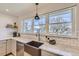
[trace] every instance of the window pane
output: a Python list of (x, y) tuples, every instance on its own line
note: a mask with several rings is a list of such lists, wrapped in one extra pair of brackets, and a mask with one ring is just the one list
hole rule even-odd
[(42, 33), (46, 32), (46, 25), (45, 27), (46, 23), (46, 16), (41, 16), (40, 19), (39, 23), (40, 25), (39, 24), (40, 28), (40, 32), (44, 32)]
[(62, 34), (66, 35), (70, 35), (72, 31), (72, 27), (70, 26), (73, 24), (69, 23), (65, 23), (67, 24), (62, 24), (61, 23), (60, 28), (58, 32), (58, 33), (64, 35)]
[(39, 26), (34, 26), (34, 32), (37, 33), (38, 31)]
[(30, 19), (26, 19), (28, 20), (24, 20), (24, 32), (31, 32), (32, 30), (32, 20)]
[(46, 24), (46, 18), (47, 17), (44, 16), (40, 17), (39, 24)]
[(24, 24), (25, 23), (28, 25), (32, 25), (32, 20), (30, 19), (26, 19), (28, 20), (24, 20)]
[(50, 18), (49, 23), (53, 23), (66, 22), (71, 22), (72, 14), (70, 11), (71, 10), (67, 11), (61, 12), (57, 14), (57, 13), (53, 15), (51, 13), (49, 16), (49, 20)]
[(39, 25), (39, 20), (34, 20), (34, 25)]
[(41, 25), (43, 26), (40, 26), (40, 32), (46, 32), (46, 28), (45, 25)]
[(62, 14), (57, 16), (58, 19), (56, 19), (60, 22), (71, 22), (71, 15), (72, 17), (71, 13), (65, 13), (67, 14)]
[(72, 31), (72, 10), (68, 10), (64, 11), (52, 14), (49, 15), (49, 32), (58, 34), (63, 35), (70, 35)]
[(49, 16), (49, 20), (50, 18), (49, 23), (57, 23), (56, 16)]
[(57, 33), (58, 32), (57, 28), (57, 24), (52, 24), (54, 25), (50, 24), (49, 27), (49, 32)]

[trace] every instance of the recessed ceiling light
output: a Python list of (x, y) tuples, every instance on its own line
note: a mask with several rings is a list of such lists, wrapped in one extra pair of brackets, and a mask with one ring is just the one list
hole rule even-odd
[(6, 9), (4, 9), (8, 12), (10, 10)]

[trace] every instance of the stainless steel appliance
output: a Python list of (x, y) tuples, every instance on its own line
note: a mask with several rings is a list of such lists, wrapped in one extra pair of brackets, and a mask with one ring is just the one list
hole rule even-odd
[(13, 37), (17, 37), (17, 32), (13, 32)]

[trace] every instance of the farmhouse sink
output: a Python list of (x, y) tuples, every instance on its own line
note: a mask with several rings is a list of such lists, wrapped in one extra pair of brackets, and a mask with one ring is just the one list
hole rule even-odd
[(39, 48), (43, 43), (35, 41), (30, 41), (32, 42), (25, 43), (27, 44), (37, 48)]
[(41, 49), (38, 48), (44, 43), (41, 43), (36, 41), (32, 41), (30, 42), (29, 42), (25, 44), (24, 45), (24, 51), (29, 54), (33, 56), (41, 56)]

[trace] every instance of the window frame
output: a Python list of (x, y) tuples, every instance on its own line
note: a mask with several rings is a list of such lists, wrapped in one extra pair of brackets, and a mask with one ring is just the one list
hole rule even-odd
[[(60, 11), (52, 12), (52, 13), (49, 13), (49, 15), (51, 14), (54, 14), (58, 12), (59, 13), (62, 14), (62, 13), (59, 12), (64, 12), (64, 11), (71, 10), (71, 12), (72, 14), (71, 14), (71, 22), (72, 24), (71, 24), (72, 30), (71, 30), (71, 35), (68, 35), (68, 36), (72, 36), (74, 32), (76, 35), (75, 30), (76, 29), (74, 24), (75, 24), (75, 7), (72, 7), (72, 8), (67, 8), (67, 9), (59, 10)], [(60, 35), (60, 36), (64, 36), (64, 35), (61, 35), (57, 33), (57, 34), (56, 33), (49, 32), (49, 30), (48, 30), (48, 33), (50, 33), (50, 34), (54, 34), (58, 36)], [(48, 26), (50, 25), (48, 21)], [(48, 27), (48, 29), (50, 28)], [(49, 16), (48, 17), (49, 18)], [(49, 19), (48, 19), (49, 20)], [(73, 25), (74, 25), (74, 26)], [(57, 26), (58, 27), (58, 26)]]

